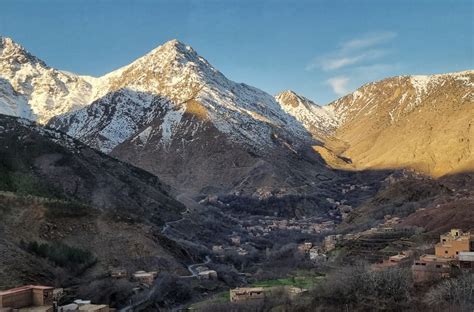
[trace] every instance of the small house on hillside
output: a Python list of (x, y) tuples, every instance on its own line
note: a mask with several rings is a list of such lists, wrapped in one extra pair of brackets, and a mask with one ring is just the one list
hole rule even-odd
[(265, 293), (264, 288), (260, 287), (253, 287), (251, 288), (241, 288), (231, 289), (230, 292), (230, 301), (233, 302), (242, 302), (249, 301), (264, 300), (265, 298)]

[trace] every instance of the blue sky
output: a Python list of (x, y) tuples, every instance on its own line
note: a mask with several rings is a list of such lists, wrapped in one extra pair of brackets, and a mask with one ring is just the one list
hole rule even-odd
[(291, 89), (321, 104), (325, 104), (367, 82), (401, 74), (430, 74), (473, 69), (474, 1), (466, 0), (392, 1), (388, 0), (354, 1), (286, 1), (270, 0), (236, 1), (226, 0), (152, 1), (46, 0), (0, 0), (0, 35), (11, 37), (53, 67), (78, 73), (97, 76), (127, 64), (164, 42), (176, 38), (190, 45), (230, 79), (252, 85), (273, 94), (286, 89)]

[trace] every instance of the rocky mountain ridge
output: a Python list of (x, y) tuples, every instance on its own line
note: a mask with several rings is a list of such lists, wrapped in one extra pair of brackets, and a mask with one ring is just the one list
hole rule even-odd
[[(280, 93), (276, 98), (288, 112), (303, 124), (313, 135), (321, 137), (321, 133), (325, 133), (324, 146), (314, 147), (332, 167), (349, 170), (362, 169), (388, 169), (411, 168), (428, 175), (435, 176), (474, 170), (473, 141), (472, 125), (474, 121), (474, 71), (422, 76), (398, 76), (366, 84), (355, 91), (323, 107), (330, 115), (319, 114), (316, 118), (313, 112), (314, 106), (303, 97), (290, 92)], [(327, 123), (334, 126), (320, 128)], [(319, 121), (313, 126), (313, 121)]]
[[(177, 122), (186, 109), (188, 103), (192, 106), (189, 110), (206, 111), (207, 117), (221, 132), (226, 133), (236, 140), (249, 142), (255, 147), (269, 143), (269, 127), (283, 128), (294, 136), (300, 138), (306, 137), (304, 129), (283, 111), (275, 100), (267, 93), (247, 85), (230, 81), (190, 47), (176, 40), (171, 40), (128, 65), (101, 77), (97, 78), (76, 75), (51, 68), (9, 38), (1, 37), (0, 75), (2, 82), (1, 112), (34, 120), (44, 123), (53, 117), (74, 111), (119, 90), (123, 94), (128, 90), (148, 96), (132, 100), (133, 95), (128, 95), (129, 99), (142, 106), (149, 106), (156, 96), (167, 99), (168, 104), (173, 102), (170, 115), (166, 119), (170, 121), (169, 127)], [(110, 147), (104, 147), (104, 151), (110, 151)], [(243, 131), (245, 127), (252, 131)], [(80, 136), (77, 132), (71, 133)]]
[(410, 168), (435, 177), (450, 174), (474, 170), (473, 140), (474, 108), (474, 70), (455, 73), (426, 76), (399, 76), (368, 84), (363, 86), (354, 92), (329, 104), (342, 122), (333, 135), (337, 140), (328, 141), (327, 147), (339, 155), (351, 159), (353, 166), (358, 169)]
[(288, 90), (280, 93), (274, 97), (277, 101), (288, 114), (295, 117), (309, 132), (318, 137), (325, 137), (333, 133), (340, 123), (338, 116), (334, 112), (331, 106), (321, 106), (302, 96), (297, 94), (294, 91)]
[[(275, 170), (288, 171), (288, 157), (300, 157), (298, 150), (317, 143), (303, 126), (293, 117), (287, 114), (272, 96), (262, 91), (244, 84), (232, 82), (201, 57), (190, 47), (173, 39), (129, 65), (103, 77), (99, 94), (105, 94), (83, 109), (58, 116), (49, 121), (50, 126), (77, 138), (87, 144), (121, 159), (132, 163), (164, 178), (166, 182), (177, 188), (194, 189), (199, 186), (199, 191), (206, 187), (217, 190), (239, 189), (244, 184), (257, 184), (262, 186), (271, 184), (286, 185), (283, 173), (275, 174)], [(272, 156), (281, 160), (276, 164), (271, 162)], [(314, 171), (326, 170), (321, 164)], [(260, 181), (250, 183), (251, 179)]]
[(0, 105), (0, 113), (36, 120), (41, 123), (47, 122), (51, 117), (77, 109), (89, 104), (93, 98), (93, 83), (97, 83), (95, 78), (77, 75), (51, 68), (38, 58), (34, 56), (21, 46), (9, 38), (0, 36)]
[[(62, 131), (101, 151), (130, 162), (154, 173), (170, 177), (168, 183), (176, 185), (195, 180), (204, 185), (225, 185), (224, 189), (236, 188), (257, 170), (275, 178), (275, 165), (270, 159), (274, 155), (288, 168), (288, 155), (297, 158), (308, 154), (308, 148), (312, 147), (318, 154), (309, 156), (319, 164), (315, 171), (326, 171), (324, 161), (333, 167), (345, 170), (372, 169), (412, 168), (435, 176), (472, 169), (472, 150), (471, 133), (462, 129), (470, 129), (472, 112), (472, 71), (428, 76), (399, 76), (368, 84), (326, 106), (320, 106), (292, 91), (285, 91), (273, 97), (262, 91), (244, 84), (232, 82), (188, 46), (176, 40), (172, 40), (158, 47), (132, 63), (99, 78), (80, 76), (52, 69), (8, 38), (2, 38), (0, 70), (0, 110), (4, 113), (49, 123), (51, 127)], [(230, 164), (241, 173), (232, 173), (237, 179), (216, 182), (216, 175), (228, 170)], [(440, 142), (449, 136), (451, 142), (462, 131), (462, 142), (453, 149), (433, 142)], [(447, 126), (450, 131), (440, 131), (439, 125)], [(448, 116), (453, 116), (447, 124), (442, 120)], [(445, 157), (437, 158), (437, 148)], [(425, 127), (416, 121), (424, 119)], [(325, 161), (315, 160), (321, 156)]]

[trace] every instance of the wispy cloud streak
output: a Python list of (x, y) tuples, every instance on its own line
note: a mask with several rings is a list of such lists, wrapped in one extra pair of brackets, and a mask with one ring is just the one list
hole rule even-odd
[(366, 48), (381, 44), (393, 39), (398, 35), (394, 32), (382, 32), (380, 33), (374, 33), (366, 35), (360, 38), (356, 38), (342, 43), (341, 46), (341, 50), (347, 50), (351, 51), (353, 50)]
[(327, 55), (316, 57), (307, 64), (305, 68), (306, 71), (311, 71), (315, 69), (320, 68), (326, 71), (330, 71), (340, 69), (352, 65), (358, 64), (362, 62), (373, 60), (380, 58), (388, 53), (388, 51), (384, 49), (380, 49), (376, 47), (391, 40), (396, 37), (396, 33), (392, 32), (383, 32), (379, 33), (374, 33), (363, 36), (359, 38), (355, 38), (341, 43), (339, 49)]

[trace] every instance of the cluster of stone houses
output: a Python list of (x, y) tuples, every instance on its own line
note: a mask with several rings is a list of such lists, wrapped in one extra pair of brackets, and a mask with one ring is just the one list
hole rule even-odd
[(298, 250), (300, 253), (308, 255), (310, 260), (315, 261), (323, 261), (327, 260), (327, 253), (335, 249), (337, 244), (344, 240), (344, 236), (341, 234), (337, 234), (335, 235), (327, 235), (324, 239), (321, 245), (316, 245), (311, 242), (305, 242), (298, 245)]
[(335, 222), (331, 220), (324, 220), (321, 218), (307, 218), (295, 219), (297, 218), (285, 219), (275, 218), (267, 216), (267, 217), (254, 221), (258, 224), (249, 224), (242, 226), (248, 231), (249, 235), (254, 237), (267, 236), (270, 232), (285, 230), (298, 231), (302, 233), (309, 234), (321, 233), (335, 229)]
[(412, 271), (415, 282), (423, 282), (441, 278), (448, 277), (452, 274), (453, 270), (474, 270), (474, 236), (469, 232), (464, 233), (461, 229), (452, 229), (450, 232), (440, 235), (440, 242), (435, 245), (435, 255), (422, 255), (412, 266)]
[(474, 270), (474, 236), (469, 232), (464, 233), (461, 229), (452, 229), (450, 232), (440, 235), (440, 242), (435, 245), (435, 254), (425, 254), (421, 256), (412, 263), (414, 251), (410, 250), (403, 251), (386, 259), (381, 263), (376, 263), (371, 267), (375, 270), (382, 270), (390, 267), (399, 266), (410, 266), (410, 262), (414, 282), (419, 283), (437, 279), (450, 277), (455, 270)]
[[(344, 220), (348, 217), (349, 213), (353, 210), (352, 206), (348, 205), (346, 200), (338, 201), (337, 201), (332, 198), (326, 198), (326, 201), (330, 204), (333, 209), (333, 210), (329, 212), (329, 216), (333, 218), (336, 218)], [(355, 190), (355, 186), (351, 186), (354, 187)]]
[(248, 252), (245, 248), (239, 245), (240, 246), (231, 246), (225, 247), (221, 245), (213, 245), (212, 248), (213, 253), (215, 254), (217, 258), (224, 259), (226, 251), (227, 252), (235, 252), (240, 256), (245, 256), (249, 253)]
[(133, 273), (129, 276), (129, 274), (126, 269), (120, 268), (111, 268), (110, 267), (109, 272), (110, 277), (117, 279), (127, 279), (130, 277), (131, 280), (136, 282), (140, 284), (139, 285), (147, 287), (151, 286), (154, 282), (156, 278), (158, 275), (158, 271), (149, 271), (149, 272), (141, 270)]
[(326, 261), (327, 257), (326, 253), (331, 251), (336, 248), (336, 244), (343, 240), (343, 235), (338, 234), (336, 235), (330, 235), (326, 236), (321, 245), (316, 245), (311, 242), (305, 242), (298, 245), (298, 250), (300, 253), (308, 255), (309, 259), (317, 262)]
[(10, 289), (4, 291), (0, 291), (0, 311), (5, 312), (54, 312), (84, 311), (95, 312), (105, 312), (114, 311), (108, 305), (102, 304), (93, 304), (89, 301), (81, 300), (75, 300), (75, 302), (64, 306), (58, 306), (58, 300), (62, 293), (62, 289), (57, 289), (48, 286), (34, 285), (27, 285)]
[(302, 254), (308, 255), (309, 259), (313, 261), (326, 260), (326, 256), (320, 246), (315, 245), (311, 242), (305, 242), (299, 245), (298, 246), (298, 251)]

